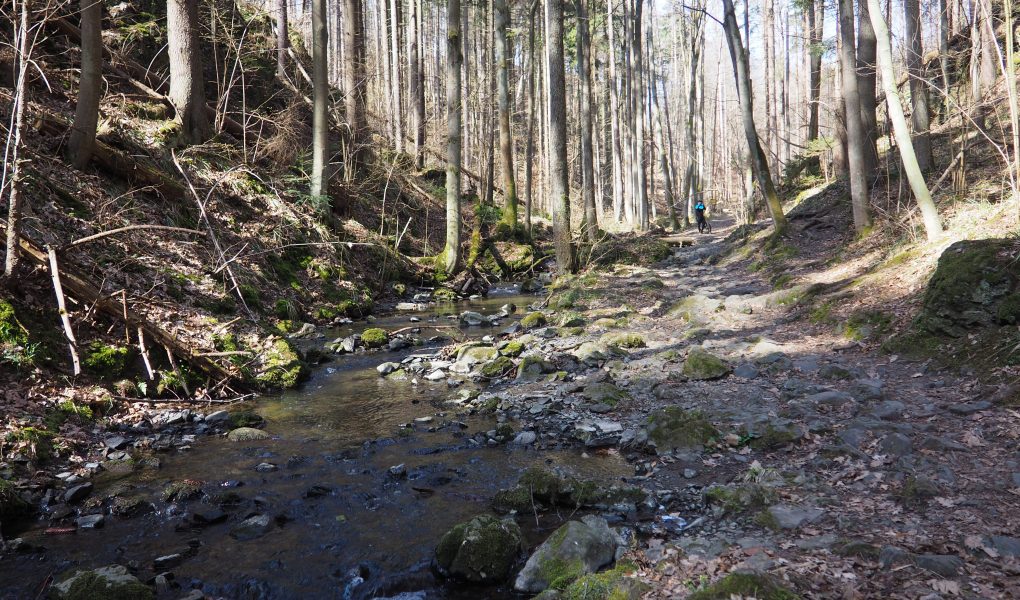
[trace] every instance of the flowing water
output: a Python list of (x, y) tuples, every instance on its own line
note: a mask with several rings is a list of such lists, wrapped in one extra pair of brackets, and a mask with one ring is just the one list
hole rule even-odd
[[(255, 410), (265, 418), (271, 441), (231, 443), (222, 438), (199, 437), (190, 450), (161, 455), (161, 468), (143, 470), (121, 478), (99, 476), (93, 497), (102, 497), (114, 487), (145, 498), (156, 510), (133, 518), (108, 517), (104, 529), (79, 531), (73, 535), (46, 536), (42, 526), (22, 533), (27, 542), (46, 547), (46, 552), (5, 559), (0, 565), (0, 598), (33, 598), (45, 579), (76, 567), (91, 568), (116, 563), (134, 566), (143, 581), (157, 574), (153, 559), (179, 553), (187, 558), (170, 570), (180, 590), (165, 597), (174, 598), (195, 586), (211, 595), (232, 598), (369, 598), (425, 589), (431, 598), (514, 598), (507, 587), (474, 588), (442, 582), (430, 570), (432, 551), (442, 534), (455, 524), (489, 510), (488, 502), (495, 490), (512, 485), (525, 468), (539, 464), (563, 469), (580, 477), (610, 481), (631, 471), (623, 460), (609, 456), (582, 456), (580, 450), (547, 452), (518, 448), (477, 446), (468, 440), (474, 433), (495, 428), (494, 418), (459, 413), (440, 404), (458, 391), (442, 383), (395, 381), (378, 377), (376, 364), (430, 349), (418, 348), (400, 353), (376, 353), (347, 356), (318, 369), (301, 389), (254, 403)], [(457, 325), (446, 316), (465, 309), (490, 314), (507, 301), (524, 306), (535, 298), (492, 295), (486, 300), (419, 314), (422, 338), (439, 333), (475, 338), (494, 330), (453, 331), (428, 327)], [(187, 514), (213, 510), (212, 497), (231, 492), (239, 497), (226, 522), (202, 528), (187, 527)], [(271, 531), (256, 540), (238, 541), (228, 534), (246, 516), (258, 513), (275, 517)], [(204, 498), (169, 504), (159, 498), (167, 483), (184, 479), (203, 481)], [(539, 523), (532, 517), (518, 519), (532, 547), (569, 515), (551, 515)], [(380, 319), (371, 325), (392, 330), (409, 326), (410, 312)], [(390, 467), (405, 464), (407, 477), (390, 475)], [(261, 462), (278, 466), (273, 472), (259, 472), (254, 469)], [(424, 415), (433, 421), (401, 427)], [(355, 327), (335, 332), (345, 336)]]

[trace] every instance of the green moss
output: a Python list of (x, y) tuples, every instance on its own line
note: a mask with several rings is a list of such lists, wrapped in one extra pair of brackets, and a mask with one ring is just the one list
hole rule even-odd
[(549, 583), (549, 588), (556, 590), (564, 590), (572, 583), (585, 574), (584, 564), (580, 559), (576, 559), (569, 561), (556, 557), (548, 557), (540, 562), (539, 567), (540, 577)]
[(834, 305), (832, 301), (827, 301), (815, 306), (809, 315), (810, 322), (819, 325), (829, 324), (833, 322), (832, 311)]
[(517, 367), (512, 360), (505, 356), (500, 356), (484, 365), (480, 370), (480, 374), (484, 377), (492, 379), (504, 376), (512, 372)]
[(884, 312), (876, 310), (868, 310), (855, 312), (846, 322), (843, 329), (843, 335), (850, 340), (858, 341), (878, 336), (886, 332), (889, 328), (891, 323), (891, 319), (890, 315)]
[(879, 548), (872, 544), (860, 541), (849, 541), (836, 548), (836, 552), (839, 556), (862, 558), (870, 560), (878, 560), (880, 552)]
[(519, 526), (513, 520), (505, 520), (487, 515), (482, 515), (454, 527), (442, 537), (435, 551), (438, 566), (458, 577), (477, 583), (501, 581), (508, 577), (522, 550), (522, 538)]
[(578, 578), (565, 588), (561, 597), (565, 600), (637, 600), (652, 588), (636, 578), (627, 577), (637, 569), (632, 563), (620, 562), (612, 569), (600, 573), (588, 574)]
[(547, 322), (545, 315), (538, 311), (534, 311), (522, 318), (520, 322), (521, 328), (526, 331), (545, 326)]
[(90, 571), (77, 573), (66, 592), (61, 593), (54, 590), (51, 596), (60, 600), (153, 600), (155, 596), (153, 589), (134, 578), (130, 581), (113, 580)]
[(6, 300), (0, 299), (0, 344), (8, 344), (12, 346), (23, 346), (29, 343), (28, 330), (18, 321), (13, 305)]
[(996, 312), (996, 318), (998, 322), (1009, 325), (1015, 325), (1020, 323), (1020, 293), (1012, 293), (1001, 301)]
[(792, 275), (788, 273), (782, 273), (775, 277), (772, 281), (772, 286), (774, 290), (782, 289), (788, 286), (794, 279)]
[(800, 596), (777, 584), (769, 576), (747, 573), (732, 573), (703, 589), (695, 592), (688, 596), (688, 600), (729, 600), (733, 597), (742, 597), (755, 598), (759, 600), (799, 600)]
[(506, 343), (499, 351), (501, 355), (509, 357), (518, 357), (525, 350), (524, 344), (515, 340)]
[(776, 517), (768, 510), (764, 510), (755, 515), (754, 521), (763, 528), (775, 531), (780, 531), (781, 527)]
[(581, 314), (573, 311), (569, 311), (560, 316), (558, 323), (560, 327), (569, 327), (571, 328), (584, 326), (585, 320)]
[(435, 290), (433, 294), (433, 300), (438, 303), (452, 303), (457, 301), (457, 295), (453, 290), (443, 287)]
[(730, 366), (720, 358), (710, 353), (699, 347), (693, 347), (689, 351), (682, 370), (684, 376), (694, 380), (708, 380), (717, 379), (726, 376), (731, 370)]
[(112, 380), (122, 375), (126, 368), (132, 351), (126, 347), (105, 344), (96, 340), (88, 345), (84, 353), (82, 365), (85, 370), (103, 379)]
[(256, 382), (266, 387), (287, 389), (294, 387), (307, 376), (308, 372), (297, 351), (288, 340), (280, 338), (274, 341), (261, 357), (261, 366), (257, 372), (255, 378)]
[(796, 438), (795, 432), (785, 429), (781, 429), (774, 427), (770, 422), (761, 434), (751, 439), (749, 445), (753, 448), (760, 450), (774, 450), (785, 446), (793, 442)]
[(282, 319), (297, 320), (300, 316), (300, 312), (295, 304), (291, 301), (287, 299), (278, 299), (274, 305), (274, 314), (277, 318)]
[(77, 420), (80, 425), (91, 421), (94, 417), (93, 410), (88, 406), (80, 405), (69, 399), (61, 401), (53, 410), (47, 412), (44, 418), (47, 428), (54, 431), (58, 431), (63, 424), (71, 419)]
[(384, 346), (389, 340), (389, 335), (384, 329), (378, 328), (368, 328), (361, 333), (361, 342), (368, 348), (378, 348)]
[(747, 482), (725, 486), (717, 485), (707, 488), (703, 493), (706, 502), (712, 505), (721, 506), (727, 513), (740, 513), (752, 510), (760, 510), (772, 505), (776, 500), (776, 492), (771, 488), (754, 482)]
[(648, 430), (649, 438), (653, 440), (660, 451), (667, 452), (675, 448), (692, 448), (706, 445), (713, 440), (718, 439), (720, 434), (704, 414), (699, 411), (686, 411), (678, 407), (671, 406), (655, 412), (648, 419)]
[(6, 480), (0, 478), (0, 520), (10, 520), (27, 515), (31, 510), (31, 506), (21, 498), (13, 484)]
[(248, 409), (230, 413), (228, 420), (231, 429), (246, 427), (249, 428), (257, 428), (262, 426), (266, 421), (253, 410)]
[(897, 494), (898, 499), (904, 506), (911, 507), (922, 506), (932, 499), (939, 495), (940, 491), (936, 485), (928, 479), (913, 477), (908, 477), (904, 482)]
[(248, 284), (241, 284), (238, 289), (241, 297), (247, 305), (247, 306), (253, 310), (259, 310), (261, 307), (261, 300), (259, 291), (255, 286)]
[(635, 333), (616, 332), (604, 334), (599, 341), (607, 346), (629, 349), (642, 348), (646, 347), (646, 341), (638, 334)]
[(176, 502), (188, 500), (201, 495), (201, 481), (186, 479), (185, 480), (175, 481), (170, 483), (165, 486), (161, 495), (164, 502)]
[(514, 429), (511, 425), (507, 423), (503, 423), (496, 428), (495, 433), (495, 439), (503, 441), (508, 441), (513, 438), (515, 433)]
[(555, 295), (550, 299), (549, 307), (553, 310), (566, 310), (578, 307), (578, 302), (581, 296), (580, 290), (574, 288), (570, 288)]

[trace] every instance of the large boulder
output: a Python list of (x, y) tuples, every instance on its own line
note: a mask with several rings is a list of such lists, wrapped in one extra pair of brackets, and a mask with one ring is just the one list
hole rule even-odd
[(151, 600), (155, 598), (154, 590), (129, 573), (126, 567), (119, 565), (112, 565), (87, 571), (78, 571), (50, 588), (50, 597), (56, 600), (84, 600), (96, 598), (107, 600)]
[(723, 360), (700, 347), (693, 347), (689, 351), (683, 366), (683, 375), (693, 380), (709, 380), (718, 379), (725, 376), (730, 373), (731, 367)]
[(921, 310), (914, 323), (915, 327), (929, 333), (959, 337), (975, 326), (1002, 325), (1014, 325), (1020, 322), (1020, 262), (1020, 244), (1013, 240), (986, 239), (960, 241), (947, 248), (939, 259), (937, 268), (928, 285)]
[(536, 594), (550, 587), (560, 589), (566, 587), (575, 580), (613, 562), (617, 549), (621, 544), (620, 538), (608, 525), (605, 519), (589, 515), (578, 521), (570, 521), (558, 529), (535, 550), (515, 580), (514, 589), (520, 592)]
[(481, 515), (454, 527), (442, 537), (435, 551), (436, 562), (441, 572), (452, 578), (479, 584), (497, 583), (508, 578), (523, 551), (523, 541), (520, 528), (514, 521), (487, 515)]
[(720, 435), (718, 431), (702, 412), (696, 411), (687, 411), (675, 406), (670, 406), (654, 412), (648, 418), (647, 430), (649, 439), (654, 443), (658, 454), (668, 453), (677, 448), (701, 448), (712, 440), (719, 439)]

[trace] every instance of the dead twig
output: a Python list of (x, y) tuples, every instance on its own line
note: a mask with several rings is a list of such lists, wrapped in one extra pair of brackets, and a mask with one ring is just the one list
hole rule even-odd
[(75, 377), (81, 373), (80, 363), (77, 349), (77, 342), (71, 324), (68, 312), (66, 308), (65, 300), (60, 277), (56, 251), (52, 246), (47, 246), (47, 251), (52, 281), (61, 320), (66, 338), (67, 338)]

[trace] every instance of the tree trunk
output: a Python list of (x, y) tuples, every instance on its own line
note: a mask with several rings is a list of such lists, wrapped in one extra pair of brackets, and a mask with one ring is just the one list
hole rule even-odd
[(607, 0), (607, 39), (609, 62), (609, 79), (607, 83), (610, 91), (610, 109), (611, 149), (610, 154), (612, 163), (613, 209), (614, 219), (618, 222), (622, 221), (624, 192), (622, 159), (623, 153), (620, 125), (620, 104), (616, 63), (615, 16), (613, 0)]
[(642, 84), (642, 77), (644, 72), (641, 36), (642, 26), (643, 0), (634, 0), (633, 26), (631, 32), (631, 54), (633, 58), (633, 71), (631, 75), (631, 87), (634, 126), (634, 138), (632, 142), (632, 167), (634, 178), (635, 208), (637, 212), (637, 223), (640, 230), (649, 229), (649, 205), (646, 173), (644, 167), (644, 139), (646, 126), (645, 117), (645, 90)]
[(867, 0), (870, 8), (870, 17), (878, 39), (878, 55), (879, 65), (882, 71), (882, 79), (888, 113), (892, 123), (900, 155), (909, 184), (921, 211), (927, 235), (929, 240), (937, 238), (942, 231), (941, 225), (937, 210), (932, 200), (914, 151), (909, 131), (896, 88), (896, 78), (893, 66), (891, 45), (889, 31), (881, 12), (879, 0)]
[(202, 60), (199, 47), (198, 12), (199, 0), (168, 0), (167, 9), (168, 53), (170, 68), (170, 84), (169, 97), (177, 112), (177, 120), (181, 123), (184, 140), (192, 144), (202, 143), (210, 137), (212, 132), (206, 109)]
[(673, 184), (670, 172), (663, 115), (659, 103), (657, 91), (657, 84), (653, 78), (651, 90), (656, 122), (656, 141), (658, 149), (660, 167), (663, 178), (664, 195), (669, 214), (671, 228), (675, 231), (680, 231), (680, 225), (675, 206), (675, 200), (673, 192)]
[(863, 231), (872, 224), (868, 212), (869, 192), (867, 181), (867, 167), (865, 146), (867, 141), (861, 117), (860, 97), (858, 88), (859, 82), (856, 71), (857, 63), (854, 48), (854, 21), (853, 0), (839, 0), (838, 8), (841, 43), (840, 58), (843, 103), (845, 107), (847, 139), (848, 143), (847, 148), (853, 216), (855, 228), (859, 232)]
[(447, 123), (446, 216), (446, 239), (444, 253), (444, 264), (446, 272), (450, 274), (457, 272), (461, 265), (460, 246), (460, 237), (461, 233), (460, 212), (462, 109), (461, 83), (463, 60), (461, 10), (460, 0), (447, 0), (447, 75), (446, 79)]
[(860, 12), (857, 53), (858, 93), (861, 109), (861, 120), (864, 136), (865, 177), (871, 177), (878, 169), (877, 139), (878, 135), (877, 110), (876, 42), (875, 33), (868, 17), (867, 1), (859, 2)]
[(511, 129), (510, 106), (509, 69), (512, 58), (507, 32), (512, 18), (506, 0), (494, 0), (496, 37), (495, 54), (497, 66), (497, 83), (499, 130), (500, 161), (504, 184), (504, 200), (503, 221), (510, 226), (512, 230), (517, 228), (518, 212), (518, 203), (513, 155), (513, 141)]
[(537, 59), (535, 51), (535, 31), (536, 27), (535, 18), (538, 4), (534, 1), (529, 12), (528, 45), (527, 104), (527, 132), (525, 156), (525, 192), (526, 196), (525, 219), (525, 226), (527, 233), (531, 234), (532, 224), (533, 190), (534, 186), (533, 177), (533, 167), (535, 150), (534, 135), (537, 107), (535, 92), (536, 65)]
[(312, 7), (313, 85), (312, 167), (311, 171), (310, 194), (314, 199), (328, 194), (328, 176), (327, 172), (328, 150), (328, 133), (327, 106), (329, 94), (328, 67), (328, 42), (326, 0), (313, 0)]
[(394, 134), (395, 148), (397, 152), (402, 152), (404, 144), (403, 119), (399, 46), (399, 35), (401, 16), (401, 6), (398, 0), (390, 0), (391, 72), (391, 118), (394, 124)]
[(821, 46), (824, 21), (824, 5), (818, 0), (820, 5), (816, 11), (815, 0), (806, 0), (805, 7), (807, 16), (808, 44), (810, 69), (809, 92), (810, 96), (809, 103), (809, 121), (807, 139), (811, 141), (817, 139), (819, 135), (819, 109), (821, 88), (822, 62), (822, 55), (825, 49)]
[(927, 83), (923, 78), (923, 55), (919, 0), (904, 0), (904, 12), (907, 42), (906, 53), (906, 67), (908, 72), (912, 111), (911, 116), (914, 147), (918, 165), (922, 172), (928, 172), (932, 166), (932, 149), (929, 128), (929, 119)]
[(102, 28), (102, 4), (96, 0), (81, 0), (81, 72), (78, 97), (68, 148), (72, 164), (79, 169), (84, 168), (90, 160), (94, 149), (100, 101), (102, 90), (102, 59), (103, 49), (101, 36)]
[(580, 119), (581, 171), (582, 179), (581, 194), (584, 211), (582, 222), (582, 235), (593, 243), (598, 239), (598, 223), (595, 190), (593, 147), (593, 126), (592, 107), (593, 99), (591, 87), (590, 30), (588, 10), (588, 0), (576, 0), (577, 20), (577, 51), (580, 103)]
[(419, 170), (424, 168), (424, 148), (426, 141), (426, 122), (425, 83), (418, 38), (421, 34), (422, 27), (421, 0), (408, 0), (410, 12), (408, 24), (410, 29), (407, 33), (409, 65), (408, 74), (414, 118), (414, 167)]
[(286, 66), (287, 50), (289, 46), (288, 6), (288, 0), (275, 0), (276, 8), (277, 36), (277, 70), (279, 78), (287, 80)]
[(754, 122), (751, 85), (747, 57), (741, 40), (732, 0), (723, 0), (724, 14), (723, 24), (732, 62), (742, 114), (742, 121), (751, 159), (758, 182), (761, 188), (774, 223), (775, 235), (783, 235), (787, 227), (787, 220), (782, 211), (782, 206), (775, 188), (764, 152), (762, 150)]
[(20, 230), (23, 211), (22, 186), (23, 177), (21, 152), (22, 138), (29, 66), (28, 43), (31, 11), (30, 0), (21, 0), (19, 22), (15, 29), (17, 44), (16, 64), (17, 68), (14, 93), (12, 128), (9, 139), (9, 145), (5, 150), (5, 160), (9, 158), (3, 171), (6, 181), (0, 180), (0, 193), (6, 185), (9, 195), (4, 276), (9, 286), (19, 272), (20, 260)]
[(365, 90), (366, 74), (362, 0), (344, 0), (344, 55), (346, 62), (344, 73), (345, 113), (349, 130), (347, 165), (351, 172), (347, 173), (347, 180), (352, 179), (359, 169), (362, 159), (362, 147), (365, 124)]
[(567, 154), (567, 128), (564, 50), (564, 25), (563, 0), (545, 0), (545, 13), (546, 65), (549, 84), (547, 94), (549, 110), (550, 180), (554, 242), (559, 273), (565, 274), (574, 271), (574, 255), (571, 237), (570, 206)]

